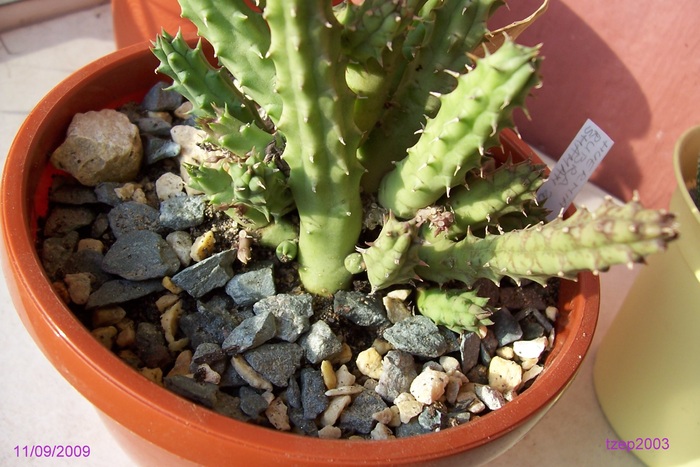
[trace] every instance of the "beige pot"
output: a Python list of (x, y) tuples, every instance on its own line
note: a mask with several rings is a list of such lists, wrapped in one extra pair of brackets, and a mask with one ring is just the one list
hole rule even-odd
[[(650, 257), (632, 287), (622, 307), (599, 348), (594, 368), (594, 384), (600, 405), (620, 440), (626, 441), (626, 448), (647, 464), (665, 466), (700, 465), (700, 340), (697, 335), (700, 328), (700, 215), (690, 196), (686, 187), (694, 183), (700, 151), (700, 125), (687, 131), (677, 142), (674, 153), (674, 168), (677, 184), (669, 209), (677, 215), (680, 226), (680, 238), (669, 244), (668, 252)], [(621, 448), (620, 443), (607, 440), (607, 449)]]

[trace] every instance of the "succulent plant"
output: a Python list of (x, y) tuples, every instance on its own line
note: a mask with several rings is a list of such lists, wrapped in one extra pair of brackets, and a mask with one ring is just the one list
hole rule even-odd
[[(439, 288), (459, 280), (470, 287), (478, 278), (545, 281), (549, 277), (573, 278), (581, 270), (603, 271), (612, 264), (633, 262), (662, 249), (676, 234), (672, 214), (642, 208), (636, 200), (620, 207), (608, 202), (596, 213), (581, 210), (568, 219), (559, 218), (546, 224), (535, 195), (544, 175), (544, 168), (529, 161), (495, 167), (489, 149), (499, 146), (501, 130), (513, 127), (512, 113), (539, 84), (539, 48), (519, 45), (507, 35), (496, 37), (487, 30), (487, 20), (502, 2), (495, 0), (350, 0), (333, 8), (328, 0), (270, 0), (258, 2), (259, 11), (249, 8), (244, 0), (180, 0), (183, 16), (191, 20), (214, 49), (220, 67), (210, 65), (200, 45), (191, 49), (180, 35), (161, 34), (153, 49), (162, 63), (157, 70), (173, 78), (172, 88), (191, 100), (198, 125), (208, 133), (210, 143), (230, 151), (230, 162), (213, 167), (188, 167), (194, 187), (206, 192), (211, 202), (223, 206), (247, 231), (256, 231), (264, 244), (277, 247), (288, 261), (298, 250), (299, 274), (305, 289), (315, 294), (330, 294), (350, 286), (353, 274), (366, 273), (374, 290), (415, 281), (423, 281), (416, 306), (430, 318), (455, 329), (475, 329), (489, 320), (483, 301), (470, 291)], [(382, 228), (365, 228), (370, 205), (385, 213)], [(443, 311), (456, 305), (466, 313), (461, 316)]]

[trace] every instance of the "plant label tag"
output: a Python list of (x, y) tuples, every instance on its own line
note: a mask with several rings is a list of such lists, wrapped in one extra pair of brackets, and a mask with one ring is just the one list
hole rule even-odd
[(595, 123), (588, 119), (584, 124), (561, 157), (552, 169), (547, 181), (541, 186), (537, 193), (537, 198), (540, 203), (544, 202), (544, 207), (550, 211), (546, 219), (551, 220), (558, 216), (561, 211), (566, 209), (587, 182), (594, 171), (614, 144), (611, 138), (600, 129)]

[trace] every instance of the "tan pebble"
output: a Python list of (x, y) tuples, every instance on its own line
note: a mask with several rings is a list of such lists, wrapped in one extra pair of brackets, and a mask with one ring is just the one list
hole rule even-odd
[(515, 355), (512, 347), (508, 346), (504, 346), (506, 347), (501, 347), (496, 350), (496, 355), (502, 358), (509, 360), (513, 360), (513, 359)]
[(342, 433), (339, 427), (331, 426), (326, 426), (318, 430), (318, 437), (321, 439), (340, 439)]
[(175, 336), (178, 330), (180, 317), (183, 311), (181, 301), (178, 301), (168, 308), (160, 317), (161, 324), (166, 341), (170, 344), (175, 342)]
[(351, 386), (339, 386), (333, 389), (327, 390), (324, 394), (329, 397), (334, 397), (338, 396), (358, 394), (364, 391), (364, 387), (360, 385), (353, 385)]
[(340, 352), (329, 357), (330, 362), (335, 365), (342, 365), (347, 363), (352, 360), (352, 349), (347, 343), (343, 343)]
[(454, 404), (460, 391), (462, 384), (462, 380), (459, 378), (453, 376), (449, 376), (449, 380), (447, 385), (445, 389), (445, 398), (448, 403)]
[(174, 110), (173, 114), (177, 117), (181, 119), (185, 120), (190, 117), (189, 113), (193, 110), (193, 105), (190, 101), (186, 101)]
[(402, 301), (406, 301), (412, 292), (412, 290), (410, 289), (395, 289), (386, 294), (386, 296), (387, 296), (394, 299)]
[(351, 386), (355, 384), (356, 378), (348, 369), (346, 365), (342, 364), (336, 372), (336, 387), (343, 386)]
[(240, 230), (238, 235), (238, 239), (237, 258), (242, 264), (247, 264), (252, 258), (252, 253), (251, 251), (253, 243), (253, 237), (248, 234), (245, 230)]
[(173, 368), (169, 371), (168, 376), (185, 375), (189, 374), (191, 372), (189, 370), (193, 354), (191, 350), (187, 349), (189, 350), (184, 350), (177, 355)]
[(412, 316), (411, 312), (406, 305), (403, 300), (396, 299), (388, 296), (383, 297), (383, 303), (386, 310), (389, 321), (395, 324), (396, 323)]
[(381, 338), (376, 338), (372, 344), (372, 347), (377, 350), (378, 353), (382, 356), (386, 355), (388, 352), (394, 348), (389, 342)]
[(148, 111), (147, 114), (148, 117), (161, 119), (162, 120), (168, 123), (172, 123), (172, 117), (170, 113), (165, 111)]
[(391, 422), (394, 416), (394, 413), (390, 407), (388, 407), (380, 411), (376, 412), (372, 415), (373, 419), (380, 423), (387, 425)]
[(218, 385), (221, 380), (221, 375), (215, 371), (206, 363), (201, 363), (197, 368), (197, 373), (198, 377), (201, 375), (204, 382), (210, 383)]
[(92, 273), (81, 272), (83, 273), (67, 274), (64, 277), (64, 281), (66, 285), (72, 302), (83, 306), (87, 301), (92, 290), (92, 285), (95, 281), (95, 277)]
[(545, 314), (548, 320), (552, 321), (550, 322), (555, 322), (558, 316), (559, 312), (558, 308), (554, 306), (548, 306), (545, 310)]
[(515, 389), (511, 390), (510, 390), (503, 393), (503, 398), (508, 402), (512, 401), (517, 395), (517, 393)]
[(172, 352), (179, 352), (185, 349), (189, 344), (189, 338), (185, 337), (184, 337), (167, 344), (168, 345), (168, 349)]
[(146, 195), (141, 187), (140, 187), (136, 189), (132, 195), (131, 200), (138, 203), (144, 204), (148, 204), (148, 200)]
[(272, 391), (273, 388), (271, 383), (259, 374), (247, 363), (242, 355), (236, 355), (231, 358), (231, 363), (238, 374), (250, 385), (255, 388), (259, 389)]
[(394, 405), (390, 408), (392, 413), (392, 417), (390, 422), (387, 425), (394, 428), (400, 426), (401, 424), (400, 411), (398, 407)]
[(104, 307), (96, 309), (92, 312), (91, 321), (94, 328), (117, 324), (125, 318), (126, 312), (121, 306), (114, 306)]
[(324, 360), (321, 364), (321, 372), (324, 382), (326, 389), (333, 389), (337, 387), (337, 379), (336, 374), (330, 361)]
[(383, 440), (396, 438), (390, 428), (384, 424), (378, 423), (375, 427), (370, 433), (370, 438), (374, 440)]
[(461, 365), (459, 361), (455, 358), (450, 356), (444, 356), (440, 357), (439, 362), (443, 369), (443, 371), (449, 375), (461, 369)]
[(503, 393), (514, 390), (519, 387), (522, 381), (522, 369), (519, 364), (511, 360), (507, 360), (498, 356), (494, 356), (489, 365), (488, 380), (491, 387)]
[(196, 238), (190, 251), (190, 257), (196, 262), (201, 261), (211, 256), (214, 251), (216, 243), (215, 237), (212, 231), (208, 231)]
[(163, 285), (165, 289), (174, 294), (178, 294), (182, 292), (183, 291), (180, 287), (173, 283), (171, 278), (167, 276), (162, 279), (162, 285)]
[(135, 324), (133, 320), (126, 318), (115, 324), (119, 332), (115, 341), (116, 345), (122, 348), (129, 347), (134, 344), (136, 332), (135, 331)]
[(192, 261), (190, 254), (193, 244), (192, 238), (189, 233), (182, 231), (175, 231), (168, 234), (165, 239), (166, 241), (171, 247), (176, 254), (182, 266), (187, 267)]
[(547, 337), (547, 345), (546, 350), (550, 350), (554, 347), (555, 339), (556, 332), (554, 328), (553, 328)]
[(85, 250), (90, 251), (95, 251), (99, 253), (103, 253), (105, 249), (103, 242), (97, 239), (88, 238), (79, 240), (77, 247), (77, 251), (81, 251)]
[(357, 367), (360, 372), (365, 375), (378, 380), (381, 376), (383, 369), (382, 357), (376, 349), (371, 347), (361, 352), (360, 353), (356, 360)]
[(139, 370), (141, 374), (151, 381), (157, 384), (162, 386), (163, 382), (163, 373), (161, 368), (143, 368)]
[(523, 373), (522, 382), (523, 384), (537, 377), (543, 370), (543, 366), (541, 365), (535, 365)]
[(167, 294), (160, 297), (156, 300), (155, 304), (160, 313), (162, 313), (175, 304), (175, 303), (181, 299), (177, 295), (173, 294)]
[(417, 416), (422, 412), (423, 408), (423, 404), (415, 399), (413, 400), (404, 400), (399, 402), (395, 404), (399, 411), (400, 421), (405, 424), (410, 422), (410, 420)]
[(486, 408), (485, 404), (480, 400), (477, 398), (476, 400), (469, 405), (467, 409), (470, 413), (475, 414), (477, 414), (483, 412)]
[(352, 398), (348, 395), (342, 395), (344, 396), (334, 397), (329, 402), (328, 406), (320, 416), (320, 422), (322, 426), (327, 426), (334, 425), (343, 411), (351, 402)]
[(441, 398), (443, 395), (449, 379), (446, 373), (434, 370), (431, 368), (426, 368), (413, 380), (410, 386), (410, 393), (419, 401), (427, 405), (431, 404)]
[(271, 401), (265, 412), (265, 414), (270, 423), (278, 430), (283, 431), (287, 431), (291, 430), (290, 420), (288, 414), (288, 409), (284, 402), (281, 398), (276, 398)]
[(529, 358), (539, 358), (547, 346), (547, 339), (545, 336), (531, 340), (521, 340), (513, 342), (513, 350), (515, 354), (522, 359)]
[(539, 362), (539, 358), (530, 358), (528, 359), (522, 359), (520, 362), (520, 366), (524, 369), (522, 370), (526, 371), (530, 369), (535, 366)]
[(113, 345), (118, 331), (116, 327), (112, 326), (103, 327), (97, 328), (91, 331), (91, 333), (106, 349), (111, 349)]
[(264, 391), (262, 395), (261, 395), (268, 405), (271, 404), (275, 397), (274, 393), (270, 390), (265, 390), (267, 391)]

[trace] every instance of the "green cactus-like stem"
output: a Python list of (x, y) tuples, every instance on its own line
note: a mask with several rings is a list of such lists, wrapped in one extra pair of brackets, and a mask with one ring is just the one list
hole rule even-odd
[(389, 216), (376, 240), (366, 249), (359, 249), (373, 292), (393, 285), (407, 283), (415, 279), (420, 279), (415, 273), (415, 268), (422, 263), (418, 255), (418, 243), (417, 232), (418, 228), (415, 223), (398, 221), (393, 216)]
[(368, 192), (376, 192), (382, 177), (393, 168), (393, 163), (404, 158), (407, 149), (415, 144), (418, 139), (416, 132), (422, 128), (428, 118), (433, 118), (441, 103), (433, 94), (450, 92), (456, 84), (453, 74), (463, 74), (468, 60), (468, 54), (482, 41), (486, 31), (486, 21), (492, 11), (494, 0), (458, 0), (454, 1), (432, 0), (425, 3), (417, 18), (417, 22), (407, 32), (406, 40), (402, 45), (402, 56), (414, 57), (405, 68), (400, 67), (393, 71), (400, 74), (400, 83), (395, 86), (396, 91), (388, 97), (385, 111), (381, 117), (381, 125), (374, 128), (360, 148), (358, 155), (361, 162), (369, 171), (363, 178), (363, 188)]
[(174, 37), (163, 31), (154, 44), (153, 52), (159, 59), (161, 63), (156, 71), (165, 74), (173, 79), (173, 83), (170, 89), (175, 90), (193, 104), (193, 114), (197, 117), (203, 117), (216, 118), (215, 109), (227, 107), (232, 116), (243, 123), (252, 123), (256, 117), (249, 107), (244, 104), (245, 98), (225, 74), (225, 70), (214, 68), (207, 60), (202, 50), (201, 40), (194, 49), (190, 48), (179, 32)]
[(211, 43), (219, 60), (236, 78), (242, 91), (262, 107), (268, 116), (275, 122), (281, 114), (281, 100), (279, 95), (273, 92), (276, 78), (274, 64), (267, 54), (270, 43), (269, 30), (262, 16), (247, 6), (243, 0), (179, 0), (182, 10), (182, 15), (190, 20), (197, 26), (199, 33)]
[(499, 219), (505, 215), (517, 212), (526, 217), (528, 205), (536, 199), (536, 192), (543, 182), (542, 174), (545, 166), (532, 164), (529, 160), (517, 164), (507, 163), (502, 165), (493, 171), (482, 176), (472, 172), (467, 176), (466, 185), (457, 187), (451, 191), (449, 198), (442, 199), (444, 203), (449, 206), (454, 215), (454, 223), (451, 230), (456, 233), (463, 233), (470, 229), (475, 230), (490, 225), (498, 225)]
[(486, 309), (488, 298), (479, 297), (476, 291), (469, 291), (462, 289), (417, 288), (416, 306), (420, 313), (429, 318), (439, 325), (443, 325), (456, 332), (475, 332), (480, 333), (483, 327), (494, 323), (488, 318), (492, 314), (490, 310)]
[(274, 63), (278, 74), (276, 90), (283, 103), (283, 110), (277, 127), (287, 140), (283, 158), (290, 167), (289, 183), (300, 217), (299, 252), (300, 276), (306, 289), (316, 294), (329, 294), (349, 285), (352, 276), (344, 267), (344, 258), (353, 251), (361, 230), (362, 216), (359, 182), (363, 170), (355, 156), (360, 134), (352, 119), (353, 95), (345, 82), (345, 65), (341, 58), (340, 32), (329, 3), (325, 0), (268, 0), (265, 13), (271, 32), (270, 58)]
[(478, 61), (476, 68), (467, 74), (459, 76), (457, 88), (452, 92), (441, 97), (441, 108), (435, 118), (429, 120), (418, 142), (408, 151), (408, 155), (382, 181), (379, 192), (379, 201), (399, 217), (411, 218), (417, 210), (433, 203), (455, 186), (463, 183), (466, 173), (480, 165), (481, 157), (486, 149), (498, 143), (498, 131), (511, 123), (511, 115), (514, 108), (522, 103), (532, 87), (539, 83), (537, 49), (520, 46), (507, 40), (498, 51)]
[(544, 284), (549, 277), (574, 279), (580, 271), (601, 272), (616, 264), (630, 264), (641, 261), (645, 256), (664, 250), (666, 243), (676, 235), (673, 215), (661, 211), (643, 209), (636, 200), (620, 206), (609, 200), (593, 213), (582, 208), (568, 219), (558, 218), (551, 222), (505, 233), (501, 235), (489, 235), (483, 238), (477, 238), (470, 234), (459, 242), (450, 241), (444, 234), (435, 235), (420, 246), (419, 257), (430, 266), (416, 268), (416, 272), (423, 278), (442, 284), (452, 280), (458, 280), (470, 285), (480, 278), (486, 278), (498, 283), (504, 277), (509, 277), (518, 282), (522, 279), (529, 279)]

